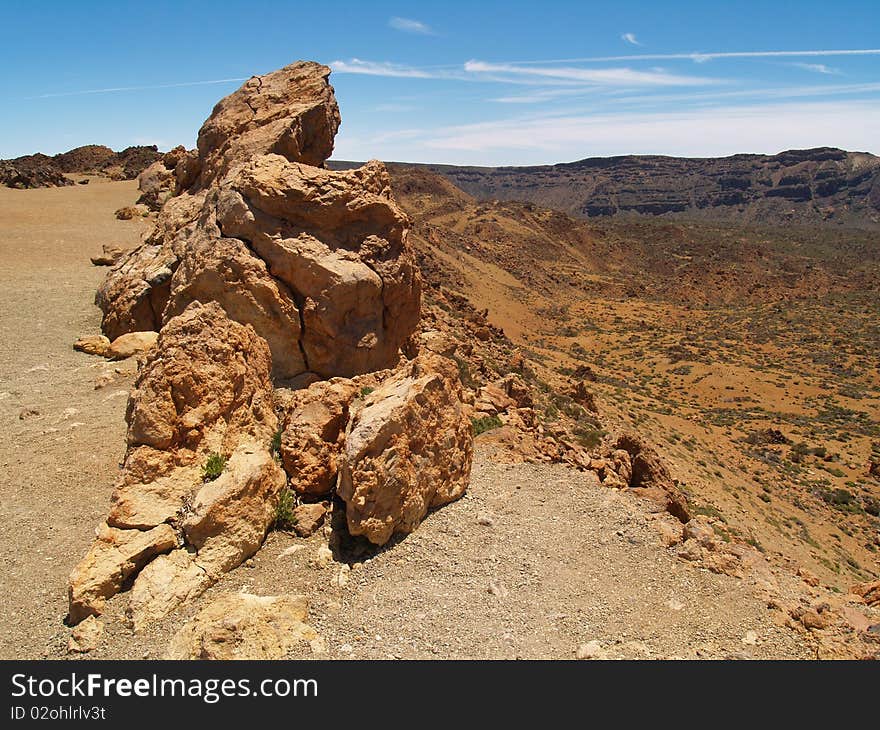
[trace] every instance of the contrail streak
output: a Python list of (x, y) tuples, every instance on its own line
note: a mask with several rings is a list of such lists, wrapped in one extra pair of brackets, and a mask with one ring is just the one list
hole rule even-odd
[(118, 87), (112, 87), (106, 88), (42, 94), (35, 96), (25, 97), (25, 99), (39, 99), (63, 97), (97, 94), (174, 88), (207, 85), (212, 85), (233, 82), (238, 82), (247, 81), (249, 77), (244, 77), (240, 78), (232, 78), (186, 82), (172, 83), (153, 85)]
[(524, 65), (537, 64), (560, 63), (611, 62), (624, 61), (653, 60), (673, 60), (678, 59), (691, 60), (699, 62), (716, 59), (731, 58), (790, 57), (841, 56), (855, 56), (880, 55), (880, 49), (851, 49), (847, 50), (813, 50), (791, 51), (753, 51), (731, 52), (700, 52), (657, 54), (641, 54), (614, 56), (573, 58), (544, 60), (512, 61), (507, 63)]

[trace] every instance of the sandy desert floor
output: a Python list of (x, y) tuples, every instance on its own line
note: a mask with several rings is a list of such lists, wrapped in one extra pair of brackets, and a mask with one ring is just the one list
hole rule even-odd
[[(161, 657), (173, 632), (214, 594), (239, 590), (261, 594), (304, 593), (311, 598), (310, 621), (322, 638), (323, 652), (304, 644), (293, 656), (324, 658), (574, 658), (577, 647), (595, 640), (597, 655), (618, 658), (810, 658), (813, 650), (800, 636), (778, 625), (753, 581), (715, 575), (682, 562), (664, 549), (639, 500), (598, 488), (586, 475), (556, 466), (494, 464), (485, 446), (479, 446), (471, 488), (466, 498), (431, 515), (416, 533), (377, 553), (355, 556), (336, 550), (334, 563), (316, 567), (317, 550), (333, 540), (330, 527), (306, 540), (276, 531), (258, 554), (185, 609), (135, 637), (123, 625), (125, 594), (108, 603), (104, 644), (90, 656), (97, 658)], [(0, 658), (65, 658), (69, 631), (64, 625), (67, 576), (92, 541), (94, 527), (103, 517), (124, 450), (124, 410), (136, 363), (111, 363), (71, 350), (76, 337), (99, 332), (99, 312), (91, 300), (104, 271), (88, 261), (106, 243), (129, 247), (140, 241), (146, 221), (116, 221), (112, 211), (133, 201), (136, 185), (95, 180), (86, 186), (26, 191), (0, 189), (0, 517), (0, 582), (5, 592), (0, 614)]]

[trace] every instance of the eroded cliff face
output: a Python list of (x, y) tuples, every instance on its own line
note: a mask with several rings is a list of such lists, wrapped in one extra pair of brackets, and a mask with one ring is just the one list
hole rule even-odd
[(482, 199), (519, 200), (555, 208), (583, 218), (624, 214), (673, 215), (774, 225), (790, 223), (813, 223), (826, 220), (859, 227), (880, 227), (880, 159), (870, 154), (830, 148), (786, 151), (774, 156), (745, 154), (705, 159), (639, 155), (586, 159), (571, 163), (532, 167), (481, 168), (477, 167), (429, 166), (432, 170), (446, 176), (467, 193)]

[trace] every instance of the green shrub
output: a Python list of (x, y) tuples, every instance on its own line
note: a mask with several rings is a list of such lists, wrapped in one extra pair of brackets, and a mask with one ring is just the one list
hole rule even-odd
[(500, 419), (494, 415), (490, 415), (479, 418), (472, 419), (472, 426), (474, 435), (477, 436), (483, 433), (500, 427), (503, 425)]
[(218, 478), (224, 470), (227, 462), (227, 458), (216, 452), (209, 455), (202, 469), (202, 477), (204, 482), (212, 481)]
[(294, 494), (289, 488), (285, 487), (280, 493), (276, 504), (274, 525), (276, 529), (282, 530), (291, 528), (295, 525), (296, 521), (294, 514), (294, 510), (296, 506)]
[(280, 429), (273, 434), (272, 440), (270, 446), (270, 451), (275, 458), (280, 458), (281, 454), (281, 448), (282, 430)]
[(594, 449), (599, 446), (606, 432), (601, 429), (586, 427), (579, 427), (572, 430), (580, 445), (588, 449)]
[(361, 389), (360, 394), (362, 398), (364, 398), (371, 394), (373, 391), (374, 393), (374, 388), (369, 386), (365, 386)]

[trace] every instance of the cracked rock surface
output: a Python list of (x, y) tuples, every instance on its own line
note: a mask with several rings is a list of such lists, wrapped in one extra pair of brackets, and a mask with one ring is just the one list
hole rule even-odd
[(194, 301), (219, 303), (232, 320), (250, 325), (267, 342), (272, 354), (274, 378), (287, 380), (311, 371), (323, 378), (355, 375), (394, 366), (399, 349), (419, 323), (421, 281), (406, 239), (410, 221), (392, 199), (389, 176), (383, 164), (374, 160), (355, 170), (336, 172), (322, 168), (331, 151), (340, 116), (326, 66), (303, 61), (245, 83), (242, 88), (219, 102), (200, 131), (197, 150), (182, 156), (175, 168), (177, 193), (164, 203), (152, 235), (112, 268), (95, 297), (103, 312), (102, 331), (112, 339), (129, 331), (158, 330)]

